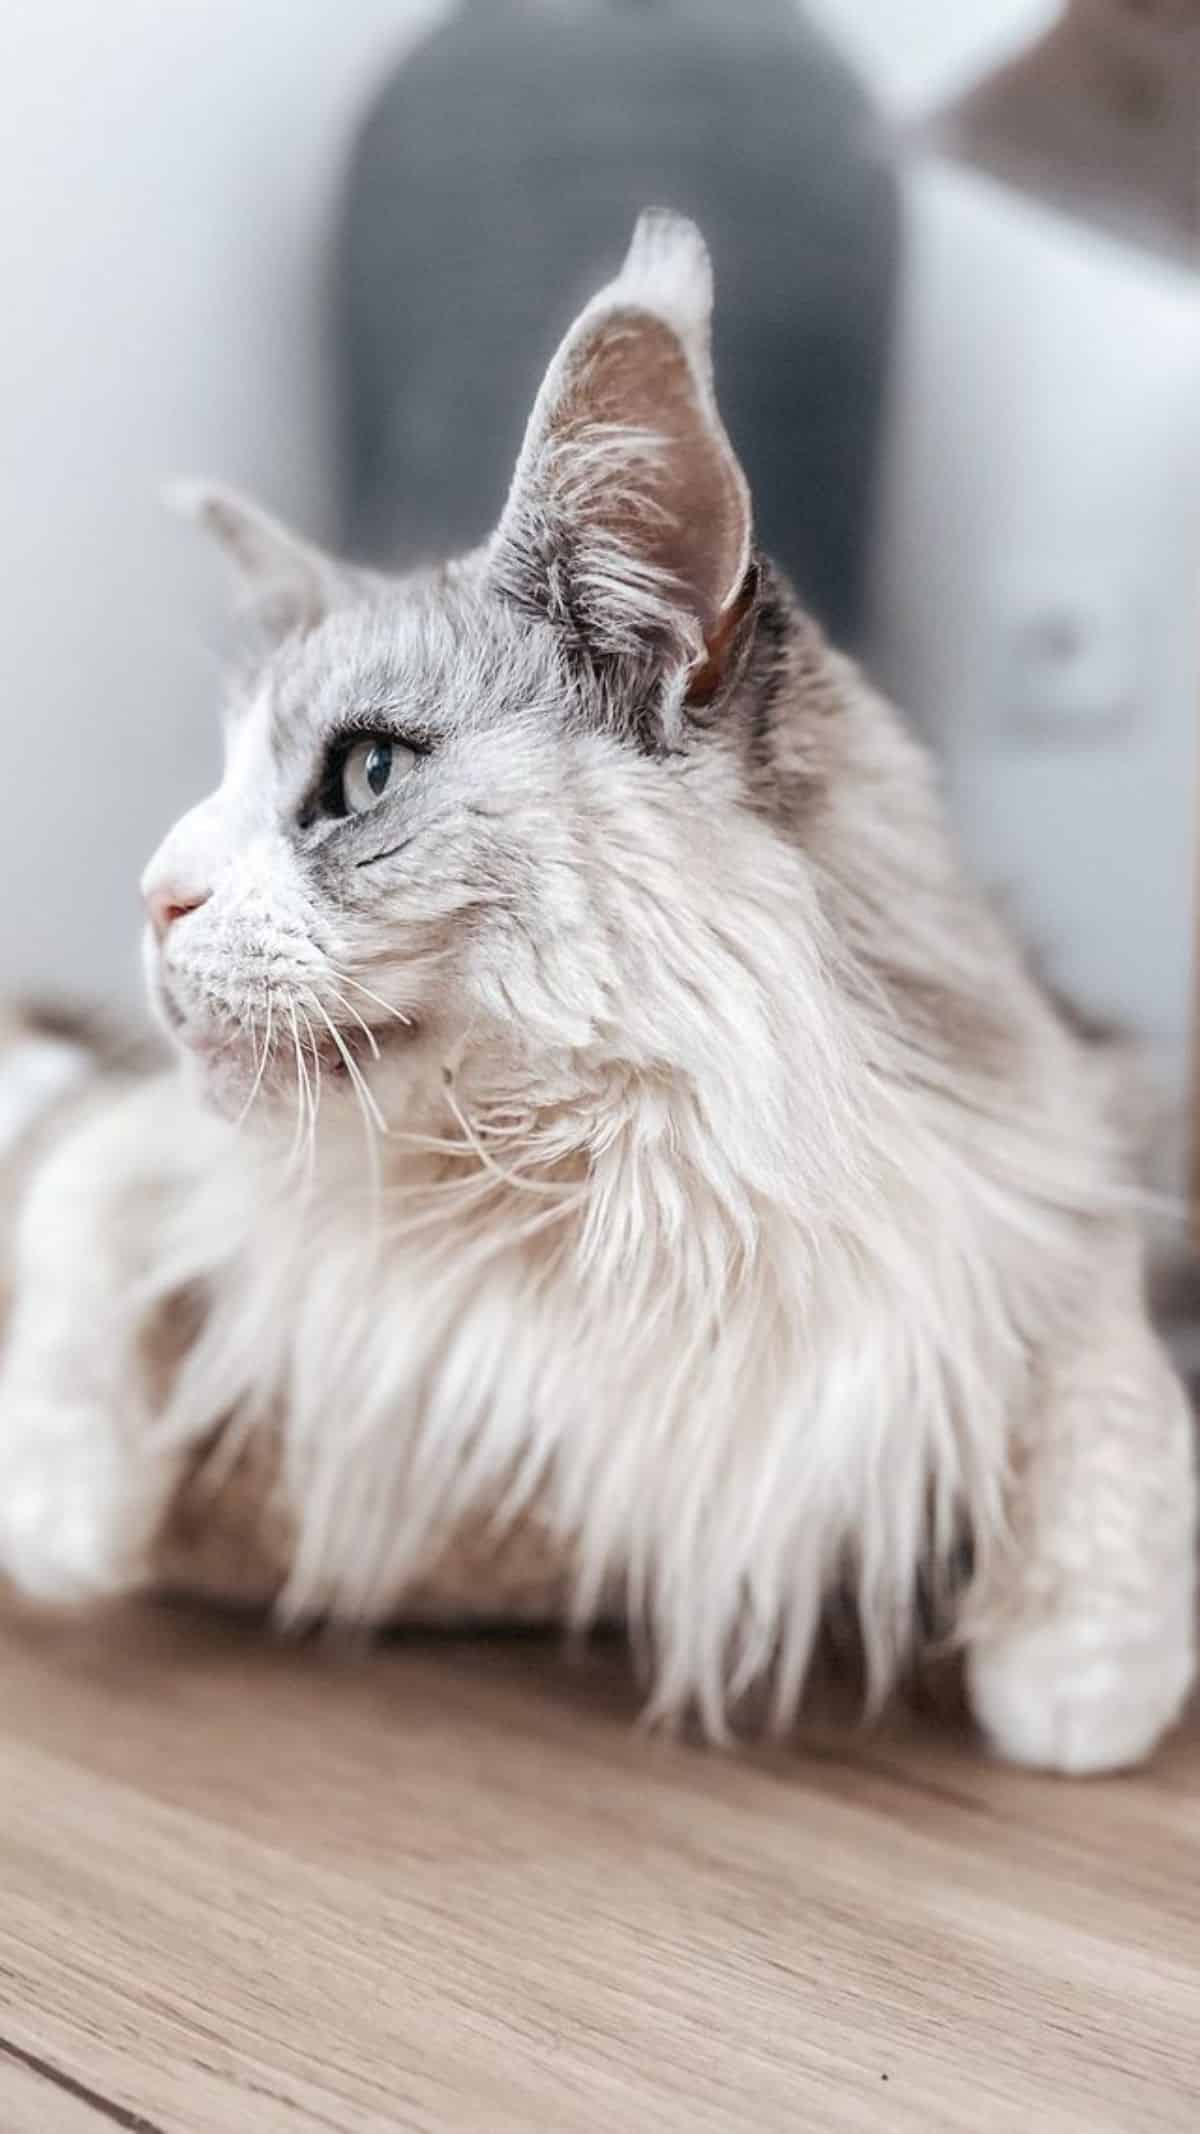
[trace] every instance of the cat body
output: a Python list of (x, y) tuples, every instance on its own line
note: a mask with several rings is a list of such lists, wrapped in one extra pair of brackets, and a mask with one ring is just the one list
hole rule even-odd
[(689, 224), (644, 217), (623, 270), (574, 326), (542, 389), (500, 529), (482, 551), (397, 583), (337, 565), (220, 491), (193, 500), (253, 585), (269, 649), (234, 691), (222, 788), (174, 829), (146, 875), (148, 983), (182, 1064), (96, 1093), (45, 1139), (14, 1218), (11, 1315), (0, 1387), (0, 1562), (30, 1592), (72, 1599), (146, 1581), (187, 1478), (267, 1444), (280, 1540), (269, 1586), (283, 1613), (377, 1621), (471, 1592), (452, 1576), (468, 1535), (523, 1548), (529, 1612), (624, 1615), (646, 1642), (657, 1714), (696, 1711), (717, 1736), (747, 1693), (767, 1692), (778, 1724), (794, 1716), (823, 1605), (834, 1588), (854, 1597), (873, 1697), (882, 1696), (914, 1643), (919, 1593), (953, 1606), (980, 1720), (1004, 1754), (1073, 1771), (1135, 1761), (1176, 1714), (1192, 1676), (1194, 1489), (1188, 1405), (1145, 1316), (1132, 1168), (1106, 1063), (1061, 1021), (956, 863), (927, 760), (854, 669), (831, 652), (753, 543), (748, 496), (711, 395), (708, 259)]

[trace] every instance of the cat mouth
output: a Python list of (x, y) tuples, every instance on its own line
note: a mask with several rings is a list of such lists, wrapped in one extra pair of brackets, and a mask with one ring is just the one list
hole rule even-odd
[[(416, 1026), (411, 1022), (377, 1025), (365, 1022), (361, 1027), (335, 1025), (336, 1033), (309, 1019), (309, 1031), (302, 1040), (310, 1058), (319, 1061), (322, 1069), (336, 1080), (352, 1080), (356, 1075), (365, 1073), (386, 1054), (412, 1043)], [(285, 1045), (284, 1058), (289, 1056), (290, 1048)]]
[(210, 1077), (225, 1082), (244, 1082), (264, 1091), (293, 1087), (298, 1073), (350, 1084), (364, 1077), (377, 1062), (414, 1041), (416, 1024), (393, 1010), (387, 1023), (362, 1018), (353, 1023), (340, 1022), (306, 1002), (276, 1003), (270, 1016), (250, 1023), (197, 1024), (184, 1012), (166, 987), (160, 988), (160, 1001), (164, 1017), (177, 1043)]

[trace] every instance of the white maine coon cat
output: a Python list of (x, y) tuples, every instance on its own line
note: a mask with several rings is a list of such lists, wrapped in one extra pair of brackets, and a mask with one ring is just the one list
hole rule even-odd
[(340, 566), (223, 491), (192, 495), (252, 590), (266, 649), (233, 689), (221, 786), (172, 829), (145, 874), (147, 983), (182, 1059), (173, 1071), (81, 1083), (81, 1053), (17, 1031), (0, 1055), (0, 1125), (11, 1145), (10, 1315), (0, 1388), (0, 1565), (31, 1595), (74, 1601), (147, 1582), (174, 1498), (201, 1458), (269, 1443), (289, 1542), (280, 1609), (371, 1621), (399, 1614), (464, 1531), (537, 1529), (580, 1622), (615, 1606), (647, 1637), (656, 1713), (694, 1712), (717, 1735), (748, 1691), (768, 1691), (779, 1724), (796, 1710), (823, 1604), (834, 1589), (853, 1595), (875, 1698), (913, 1645), (919, 1595), (953, 1601), (976, 1716), (1001, 1754), (1071, 1772), (1140, 1759), (1178, 1713), (1193, 1675), (1194, 1462), (1187, 1401), (1145, 1314), (1133, 1177), (1108, 1064), (1062, 1021), (956, 863), (927, 760), (853, 668), (831, 653), (753, 540), (749, 497), (712, 394), (709, 259), (692, 225), (659, 212), (642, 218), (623, 268), (572, 327), (541, 388), (499, 529), (476, 554), (398, 581)]

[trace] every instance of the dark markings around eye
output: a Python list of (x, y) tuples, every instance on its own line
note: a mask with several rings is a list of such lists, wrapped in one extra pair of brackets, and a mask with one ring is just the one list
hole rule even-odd
[(347, 762), (355, 747), (365, 742), (405, 749), (417, 757), (427, 756), (434, 746), (430, 737), (363, 725), (356, 725), (345, 729), (328, 742), (318, 777), (298, 815), (298, 828), (308, 831), (321, 816), (338, 821), (346, 818), (350, 812), (345, 803), (342, 782)]
[(367, 869), (399, 855), (409, 845), (414, 841), (410, 835), (388, 849), (360, 860), (355, 863), (357, 870)]

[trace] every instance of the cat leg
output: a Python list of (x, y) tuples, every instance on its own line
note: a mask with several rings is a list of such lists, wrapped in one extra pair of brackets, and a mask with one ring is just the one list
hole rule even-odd
[(1003, 1553), (998, 1590), (986, 1594), (976, 1619), (967, 1623), (969, 1692), (975, 1715), (994, 1750), (1012, 1761), (1075, 1775), (1119, 1769), (1143, 1760), (1178, 1716), (1194, 1677), (1196, 1492), (1192, 1412), (1183, 1388), (1146, 1318), (1137, 1253), (1122, 1240), (1097, 1284), (1087, 1326), (1043, 1361), (1038, 1411), (1016, 1451), (1012, 1509), (1013, 1549)]
[(148, 1578), (148, 1557), (175, 1482), (163, 1478), (162, 1463), (132, 1455), (110, 1410), (83, 1391), (74, 1397), (56, 1387), (31, 1396), (19, 1385), (0, 1389), (0, 1571), (27, 1596), (48, 1604), (78, 1604), (135, 1588)]
[(0, 1571), (33, 1598), (58, 1603), (79, 1602), (133, 1587), (145, 1578), (149, 1553), (180, 1472), (179, 1455), (154, 1449), (146, 1434), (146, 1384), (132, 1367), (127, 1330), (129, 1285), (141, 1256), (154, 1205), (142, 1181), (121, 1171), (129, 1153), (119, 1120), (115, 1134), (106, 1121), (81, 1128), (47, 1159), (32, 1182), (17, 1221), (14, 1240), (12, 1309), (0, 1365)]

